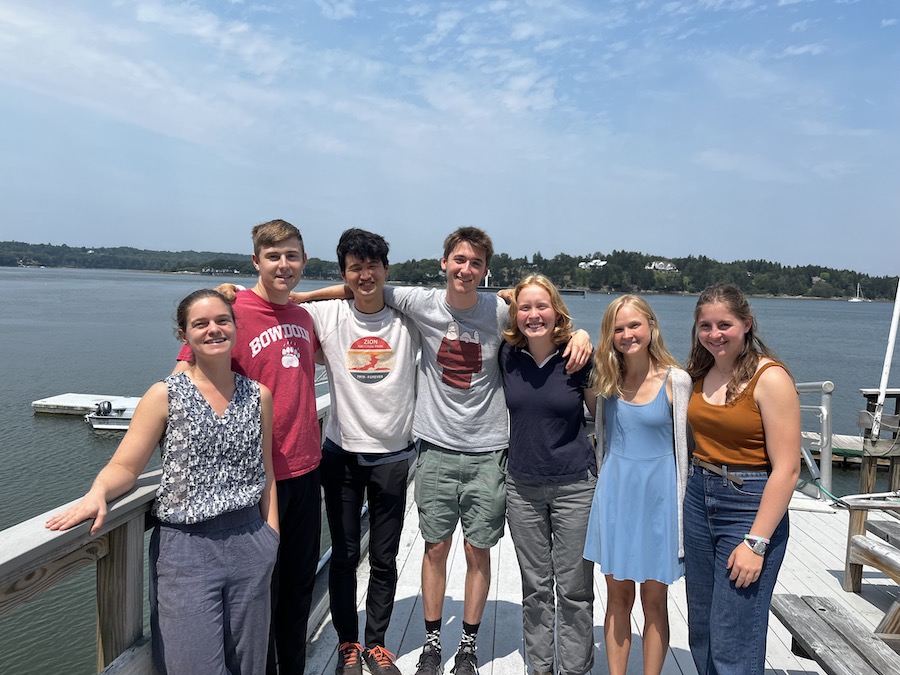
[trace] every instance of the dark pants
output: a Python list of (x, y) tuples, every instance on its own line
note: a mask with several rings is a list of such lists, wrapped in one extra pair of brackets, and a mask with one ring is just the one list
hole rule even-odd
[(355, 455), (331, 453), (325, 450), (321, 468), (327, 518), (332, 540), (332, 553), (329, 576), (330, 607), (334, 626), (340, 642), (358, 642), (358, 623), (356, 607), (356, 570), (360, 561), (361, 509), (367, 491), (370, 526), (369, 562), (370, 570), (366, 609), (365, 647), (384, 646), (385, 634), (391, 618), (397, 581), (396, 561), (405, 507), (409, 461), (405, 460), (373, 466), (360, 466)]
[[(305, 668), (306, 642), (307, 627), (319, 554), (321, 527), (320, 473), (316, 470), (292, 479), (281, 480), (276, 482), (281, 534), (279, 553), (272, 580), (272, 595), (273, 615), (267, 669), (268, 675), (303, 675)], [(275, 659), (276, 652), (278, 665), (276, 670)]]

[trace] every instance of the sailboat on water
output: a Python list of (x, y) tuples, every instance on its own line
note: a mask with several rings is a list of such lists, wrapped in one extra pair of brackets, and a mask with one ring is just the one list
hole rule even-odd
[(859, 282), (857, 285), (856, 296), (849, 298), (849, 302), (853, 303), (864, 302), (872, 302), (863, 296)]

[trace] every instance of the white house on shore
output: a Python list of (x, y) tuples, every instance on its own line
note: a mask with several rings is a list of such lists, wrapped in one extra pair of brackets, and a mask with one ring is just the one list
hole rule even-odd
[(578, 267), (581, 269), (599, 268), (605, 266), (608, 261), (599, 259), (593, 259), (589, 261), (583, 261), (578, 263)]
[(679, 272), (676, 266), (670, 262), (664, 261), (654, 261), (645, 265), (645, 269), (660, 272)]

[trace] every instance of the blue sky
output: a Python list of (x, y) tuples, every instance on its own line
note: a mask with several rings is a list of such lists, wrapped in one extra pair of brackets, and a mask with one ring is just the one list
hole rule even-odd
[(486, 228), (499, 250), (514, 255), (638, 251), (664, 256), (706, 255), (724, 261), (755, 258), (895, 275), (900, 271), (900, 7), (896, 0), (472, 1), (329, 0), (224, 2), (4, 0), (0, 7), (0, 238), (58, 244), (250, 252), (249, 230), (255, 223), (281, 216), (301, 228), (310, 255), (330, 259), (341, 230), (355, 225), (383, 233), (392, 245), (392, 260), (440, 256), (442, 237), (461, 224)]

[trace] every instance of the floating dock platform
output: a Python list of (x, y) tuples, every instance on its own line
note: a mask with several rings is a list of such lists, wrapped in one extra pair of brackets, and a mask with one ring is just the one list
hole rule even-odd
[(35, 413), (78, 415), (82, 416), (95, 411), (98, 404), (104, 401), (116, 401), (125, 397), (118, 395), (109, 395), (66, 393), (37, 400), (32, 402), (32, 407)]

